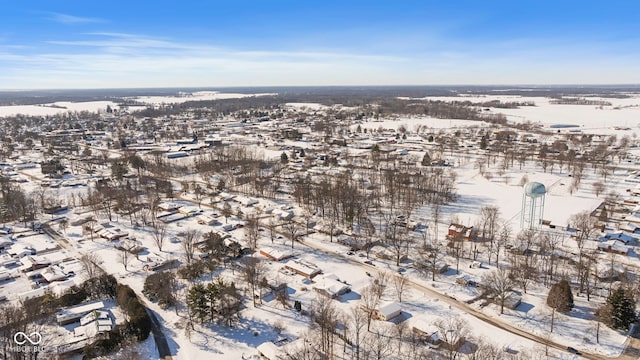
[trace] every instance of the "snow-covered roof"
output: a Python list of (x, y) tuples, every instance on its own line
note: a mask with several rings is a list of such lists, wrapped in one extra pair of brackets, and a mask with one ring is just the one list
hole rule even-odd
[(95, 310), (88, 313), (82, 317), (80, 319), (80, 323), (81, 325), (85, 325), (91, 322), (98, 320), (111, 319), (109, 318), (109, 314), (107, 311), (99, 310)]
[(607, 233), (602, 237), (599, 239), (603, 241), (610, 240), (619, 240), (627, 244), (631, 242), (636, 242), (637, 238), (628, 234), (627, 234), (622, 231), (619, 231), (615, 232)]
[(389, 318), (389, 317), (400, 313), (402, 308), (401, 307), (397, 302), (389, 302), (384, 304), (383, 304), (378, 308), (378, 312), (387, 318)]
[(284, 250), (268, 247), (264, 247), (260, 249), (260, 251), (263, 255), (275, 260), (278, 261), (288, 258), (292, 257), (293, 253), (292, 252), (288, 250)]
[(300, 274), (304, 276), (313, 277), (321, 272), (321, 269), (314, 264), (309, 263), (302, 260), (289, 260), (285, 265), (285, 267), (296, 272), (296, 273)]
[(318, 275), (314, 280), (315, 283), (313, 287), (314, 289), (325, 292), (326, 294), (332, 298), (344, 293), (351, 287), (344, 283), (337, 280), (337, 277), (329, 275)]
[(66, 278), (66, 275), (62, 269), (57, 266), (50, 266), (43, 271), (41, 272), (41, 276), (48, 282), (50, 282), (62, 280)]
[(58, 323), (59, 323), (74, 319), (78, 319), (84, 315), (92, 311), (101, 309), (105, 307), (104, 303), (101, 301), (92, 301), (94, 302), (87, 303), (64, 309), (60, 310), (56, 315), (56, 319)]
[(614, 251), (618, 253), (624, 254), (628, 253), (630, 249), (623, 241), (617, 240), (606, 240), (608, 241), (603, 241), (599, 243), (598, 242), (598, 247), (600, 250), (609, 251)]
[(266, 358), (270, 360), (274, 360), (278, 359), (280, 352), (279, 348), (272, 342), (265, 342), (257, 346), (256, 350)]

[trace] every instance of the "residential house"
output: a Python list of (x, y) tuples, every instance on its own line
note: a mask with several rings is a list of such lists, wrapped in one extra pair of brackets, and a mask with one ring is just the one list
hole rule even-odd
[(259, 253), (264, 256), (271, 260), (276, 261), (281, 261), (290, 258), (294, 256), (293, 253), (288, 250), (283, 250), (267, 247), (260, 249)]
[(314, 264), (307, 262), (303, 260), (290, 260), (285, 264), (285, 268), (294, 272), (299, 275), (309, 278), (312, 278), (317, 275), (321, 273), (321, 269)]
[(606, 241), (601, 241), (598, 245), (598, 250), (622, 255), (628, 255), (630, 251), (630, 247), (620, 240), (608, 240)]
[(457, 239), (461, 239), (467, 241), (472, 241), (477, 239), (477, 232), (473, 226), (469, 227), (459, 224), (451, 223), (448, 229), (447, 237), (452, 240)]
[(350, 286), (347, 284), (339, 280), (337, 276), (333, 274), (327, 274), (325, 275), (319, 275), (314, 278), (314, 282), (313, 289), (317, 292), (332, 299), (334, 299), (346, 293), (350, 292)]

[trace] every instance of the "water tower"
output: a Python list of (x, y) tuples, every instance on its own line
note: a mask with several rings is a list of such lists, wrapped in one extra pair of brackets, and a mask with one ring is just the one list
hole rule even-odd
[(521, 218), (521, 229), (537, 229), (541, 224), (543, 218), (546, 189), (543, 184), (536, 182), (529, 182), (524, 187), (524, 191), (522, 203)]

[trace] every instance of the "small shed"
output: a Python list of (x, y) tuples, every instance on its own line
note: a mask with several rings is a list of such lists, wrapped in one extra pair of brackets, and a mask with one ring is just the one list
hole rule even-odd
[(388, 321), (392, 319), (401, 314), (402, 310), (401, 306), (396, 302), (388, 302), (379, 306), (374, 312), (373, 317), (381, 320)]

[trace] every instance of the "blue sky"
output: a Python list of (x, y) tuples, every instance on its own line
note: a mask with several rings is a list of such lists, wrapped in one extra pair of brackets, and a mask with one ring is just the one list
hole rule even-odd
[(640, 84), (640, 2), (616, 0), (608, 1), (476, 1), (311, 1), (80, 1), (25, 0), (4, 2), (0, 14), (0, 89), (154, 87), (337, 85), (538, 84)]

